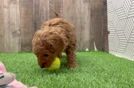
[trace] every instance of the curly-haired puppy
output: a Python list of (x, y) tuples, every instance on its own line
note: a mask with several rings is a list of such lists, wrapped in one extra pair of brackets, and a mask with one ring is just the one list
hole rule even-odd
[(73, 25), (61, 18), (56, 18), (52, 19), (46, 22), (41, 26), (41, 30), (38, 30), (35, 34), (32, 41), (32, 47), (33, 51), (36, 55), (38, 59), (38, 63), (41, 68), (46, 68), (50, 66), (53, 61), (55, 57), (60, 57), (63, 51), (65, 51), (67, 55), (67, 65), (69, 68), (77, 66), (76, 65), (75, 54), (76, 44), (76, 40), (75, 29)]

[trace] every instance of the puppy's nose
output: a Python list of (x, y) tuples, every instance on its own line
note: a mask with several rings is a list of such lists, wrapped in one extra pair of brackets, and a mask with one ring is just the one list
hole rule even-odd
[(48, 67), (47, 63), (43, 63), (43, 65), (42, 63), (40, 67), (43, 68), (47, 68)]
[(40, 68), (44, 68), (44, 64), (38, 65), (40, 66)]

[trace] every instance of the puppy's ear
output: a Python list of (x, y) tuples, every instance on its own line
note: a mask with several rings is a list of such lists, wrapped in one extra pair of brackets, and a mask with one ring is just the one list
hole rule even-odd
[(34, 53), (38, 53), (40, 50), (41, 47), (42, 49), (41, 45), (42, 47), (42, 42), (40, 41), (41, 39), (40, 38), (42, 31), (43, 30), (38, 30), (34, 35), (32, 41), (32, 50)]

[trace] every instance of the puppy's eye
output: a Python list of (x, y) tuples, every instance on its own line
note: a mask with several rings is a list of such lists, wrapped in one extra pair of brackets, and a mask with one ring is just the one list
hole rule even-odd
[(48, 57), (49, 55), (48, 54), (44, 54), (44, 57)]

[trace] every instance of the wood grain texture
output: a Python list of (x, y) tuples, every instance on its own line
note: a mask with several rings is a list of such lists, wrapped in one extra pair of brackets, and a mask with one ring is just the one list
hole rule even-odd
[(33, 35), (40, 27), (43, 22), (55, 17), (57, 17), (55, 13), (57, 13), (59, 16), (64, 18), (74, 24), (76, 28), (77, 42), (77, 50), (85, 50), (87, 47), (90, 51), (95, 49), (94, 45), (96, 45), (97, 49), (100, 50), (108, 50), (108, 42), (107, 21), (107, 11), (106, 0), (0, 0), (0, 40), (1, 42), (0, 51), (7, 52), (32, 51), (31, 50), (31, 43)]
[(50, 18), (60, 17), (61, 15), (62, 1), (63, 0), (49, 0), (49, 18), (52, 19)]
[(32, 0), (34, 1), (33, 4), (33, 10), (34, 14), (33, 12), (34, 17), (34, 21), (35, 31), (38, 30), (43, 22), (48, 20), (49, 18), (49, 0)]
[(78, 1), (74, 0), (63, 0), (63, 14), (64, 18), (65, 18), (74, 24), (76, 28), (77, 42), (77, 49), (80, 50), (85, 50), (87, 48), (91, 49), (89, 50), (93, 49), (93, 46), (91, 44), (92, 40), (91, 42), (92, 36), (90, 34), (90, 30), (93, 30), (91, 29), (90, 29), (91, 19), (91, 15), (90, 17), (91, 11), (91, 7), (90, 7), (91, 5), (90, 0), (76, 0)]
[(101, 0), (90, 0), (92, 4), (91, 5), (91, 27), (90, 34), (92, 37), (91, 41), (93, 42), (91, 42), (93, 47), (94, 44), (98, 50), (100, 50), (104, 51), (105, 49), (105, 44), (108, 44), (105, 42), (109, 40), (105, 40), (106, 38), (105, 39), (106, 35), (105, 37), (106, 33), (104, 32), (107, 32), (107, 28), (106, 24), (107, 26), (107, 21), (105, 20), (108, 20), (104, 17), (106, 17), (106, 13), (108, 13), (104, 10), (106, 10), (105, 7), (106, 9), (104, 2), (106, 2), (106, 0), (105, 1), (103, 0), (99, 1)]
[(19, 6), (19, 0), (11, 0), (9, 3), (9, 20), (8, 18), (9, 22), (9, 26), (10, 30), (8, 30), (9, 32), (9, 36), (10, 44), (9, 42), (10, 46), (10, 51), (12, 51), (19, 52), (21, 47), (20, 44), (20, 21)]
[(21, 29), (21, 50), (24, 51), (31, 51), (31, 43), (34, 32), (34, 24), (33, 20), (34, 22), (33, 13), (33, 0), (20, 0), (20, 16), (21, 22), (20, 20), (21, 25), (20, 23)]
[(11, 47), (10, 42), (11, 44), (10, 35), (9, 22), (9, 0), (4, 0), (3, 3), (4, 9), (3, 7), (4, 20), (3, 19), (4, 23), (3, 26), (4, 24), (4, 52), (10, 52), (11, 51)]
[(0, 0), (1, 4), (0, 2), (0, 52), (3, 52), (4, 50), (4, 16), (3, 11), (4, 13), (3, 9), (4, 5), (3, 7), (3, 0)]

